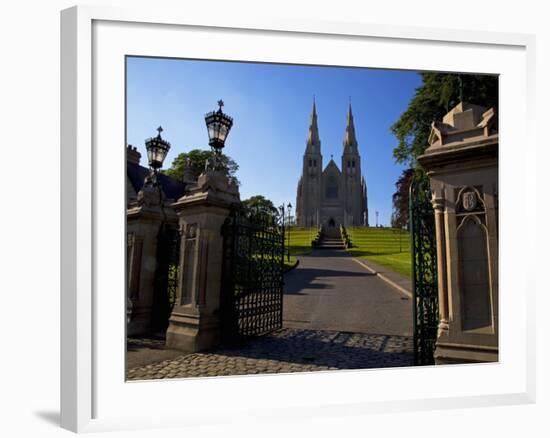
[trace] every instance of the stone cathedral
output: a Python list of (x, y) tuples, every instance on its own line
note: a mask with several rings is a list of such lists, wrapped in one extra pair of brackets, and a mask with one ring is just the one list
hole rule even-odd
[(301, 227), (310, 226), (320, 226), (331, 227), (368, 225), (367, 185), (361, 173), (361, 159), (356, 138), (351, 103), (349, 104), (341, 158), (341, 169), (332, 158), (323, 170), (323, 158), (321, 152), (321, 143), (318, 130), (316, 106), (314, 101), (305, 152), (303, 156), (303, 166), (297, 189), (296, 214), (297, 225)]

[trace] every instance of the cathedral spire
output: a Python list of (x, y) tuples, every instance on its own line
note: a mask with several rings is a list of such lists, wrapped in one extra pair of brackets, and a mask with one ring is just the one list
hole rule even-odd
[(308, 146), (313, 145), (318, 145), (320, 142), (318, 129), (316, 108), (315, 97), (313, 100), (313, 104), (311, 116), (311, 122), (310, 122), (308, 138), (307, 143)]
[(347, 115), (347, 124), (345, 132), (344, 141), (344, 147), (353, 146), (357, 147), (357, 143), (352, 112), (351, 99), (350, 100)]

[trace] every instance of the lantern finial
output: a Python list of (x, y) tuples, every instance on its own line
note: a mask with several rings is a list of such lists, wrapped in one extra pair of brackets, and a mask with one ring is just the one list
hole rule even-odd
[(166, 141), (161, 137), (161, 133), (163, 132), (163, 128), (160, 126), (156, 129), (159, 134), (155, 137), (150, 138), (145, 141), (145, 144), (148, 156), (149, 164), (150, 168), (156, 171), (162, 167), (164, 160), (170, 149), (170, 143)]
[(223, 113), (222, 108), (224, 104), (223, 100), (218, 100), (219, 110), (206, 114), (205, 118), (209, 139), (209, 144), (218, 155), (221, 153), (221, 149), (224, 147), (225, 141), (233, 124), (233, 119), (229, 116)]

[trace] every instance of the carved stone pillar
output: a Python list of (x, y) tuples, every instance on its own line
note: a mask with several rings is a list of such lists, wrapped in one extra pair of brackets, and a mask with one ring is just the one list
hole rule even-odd
[(159, 188), (152, 185), (152, 181), (148, 178), (138, 194), (138, 203), (127, 210), (127, 298), (128, 316), (127, 335), (143, 334), (149, 332), (151, 323), (151, 314), (154, 297), (154, 286), (157, 263), (157, 241), (159, 230), (163, 222), (175, 224), (177, 219), (172, 209), (166, 207), (161, 208)]
[(201, 174), (196, 185), (172, 205), (177, 213), (182, 234), (180, 254), (179, 296), (170, 318), (170, 323), (166, 336), (166, 346), (188, 352), (194, 352), (213, 347), (220, 342), (221, 336), (220, 308), (222, 284), (223, 238), (221, 234), (222, 225), (229, 214), (231, 207), (240, 202), (238, 188), (222, 174), (211, 169)]
[(439, 314), (438, 337), (449, 330), (449, 304), (446, 272), (447, 272), (446, 258), (445, 225), (445, 199), (443, 190), (434, 190), (432, 185), (432, 194), (433, 192), (432, 203), (435, 214), (435, 226), (437, 249), (438, 292)]
[(430, 146), (418, 160), (430, 176), (435, 214), (438, 264), (439, 314), (439, 324), (435, 355), (436, 364), (498, 361), (498, 242), (496, 197), (498, 192), (498, 141), (497, 118), (494, 110), (464, 103), (460, 103), (444, 117), (443, 122), (434, 122), (430, 136)]

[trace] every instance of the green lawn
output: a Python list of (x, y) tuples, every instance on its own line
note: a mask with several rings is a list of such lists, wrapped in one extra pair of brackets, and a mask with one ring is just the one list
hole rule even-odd
[[(287, 244), (290, 249), (290, 262), (287, 261), (287, 257), (285, 256), (285, 266), (293, 266), (296, 262), (296, 256), (307, 254), (312, 251), (311, 242), (315, 237), (317, 233), (317, 228), (313, 227), (309, 228), (290, 227), (290, 233), (285, 235), (285, 254), (287, 250)], [(288, 241), (290, 235), (290, 245), (288, 245), (289, 239)]]
[(309, 253), (312, 249), (311, 245), (311, 241), (316, 237), (317, 232), (317, 228), (312, 227), (304, 228), (294, 227), (290, 227), (290, 229), (286, 231), (287, 235), (285, 237), (285, 247), (290, 240), (289, 246), (291, 255), (301, 255)]
[(401, 231), (397, 229), (388, 228), (362, 227), (351, 227), (347, 230), (352, 241), (353, 247), (347, 250), (352, 256), (372, 261), (411, 278), (410, 236), (408, 231)]

